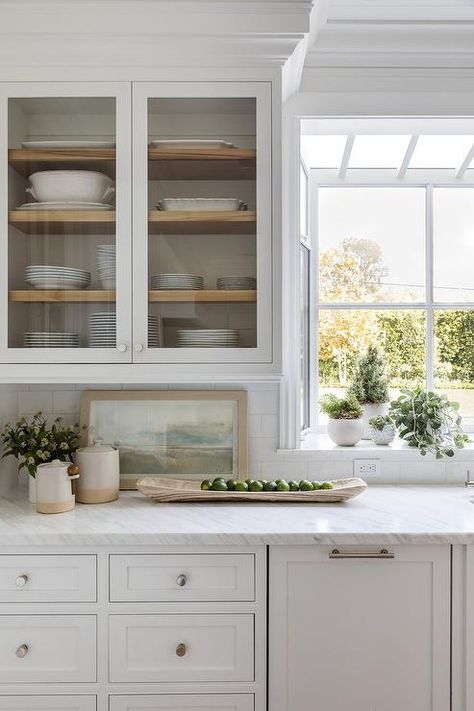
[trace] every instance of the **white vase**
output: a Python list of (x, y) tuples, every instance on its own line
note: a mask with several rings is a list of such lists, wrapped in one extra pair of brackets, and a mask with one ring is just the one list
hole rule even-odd
[(389, 405), (388, 403), (366, 403), (361, 405), (363, 412), (362, 418), (363, 422), (363, 433), (361, 439), (366, 440), (370, 440), (371, 436), (369, 420), (374, 417), (382, 417), (386, 415), (388, 411)]
[(28, 474), (28, 482), (29, 502), (32, 503), (36, 503), (36, 479), (32, 476)]
[(382, 430), (370, 427), (371, 438), (375, 445), (387, 445), (391, 443), (395, 438), (396, 434), (396, 427), (392, 424), (386, 424)]
[(329, 418), (328, 425), (328, 434), (330, 438), (336, 445), (343, 446), (353, 446), (359, 442), (362, 436), (363, 428), (363, 422), (362, 418), (354, 419), (337, 419)]

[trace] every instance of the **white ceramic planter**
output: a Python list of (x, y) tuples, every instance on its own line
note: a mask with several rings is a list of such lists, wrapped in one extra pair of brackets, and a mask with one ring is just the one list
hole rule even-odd
[(36, 503), (36, 479), (32, 476), (28, 474), (28, 484), (29, 502), (32, 503)]
[(329, 418), (328, 425), (328, 434), (331, 440), (336, 444), (340, 446), (353, 446), (359, 442), (362, 436), (363, 430), (363, 418), (353, 419), (337, 419)]
[(387, 445), (391, 443), (395, 438), (396, 432), (396, 427), (392, 424), (386, 424), (382, 430), (370, 427), (370, 432), (372, 441), (377, 445)]
[(389, 403), (383, 403), (377, 404), (367, 403), (361, 405), (363, 412), (362, 418), (363, 422), (363, 433), (361, 439), (368, 440), (372, 439), (370, 429), (369, 420), (374, 417), (384, 416), (388, 413)]

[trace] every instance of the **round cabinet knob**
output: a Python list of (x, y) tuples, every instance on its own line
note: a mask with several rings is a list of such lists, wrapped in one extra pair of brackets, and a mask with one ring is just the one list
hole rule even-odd
[(187, 582), (187, 578), (185, 574), (181, 574), (177, 576), (176, 582), (179, 587), (183, 587), (185, 586)]
[(136, 344), (135, 345), (135, 351), (138, 353), (142, 352), (144, 348), (143, 345), (144, 344), (138, 343)]
[(18, 658), (22, 658), (26, 657), (29, 651), (29, 648), (27, 644), (21, 644), (16, 650), (16, 655)]
[(176, 655), (179, 657), (184, 657), (186, 653), (187, 649), (186, 645), (183, 643), (181, 643), (177, 645), (176, 650)]
[(117, 350), (122, 353), (126, 352), (127, 350), (127, 345), (122, 343), (117, 346)]
[(25, 574), (21, 575), (16, 578), (16, 586), (19, 588), (23, 587), (27, 584), (28, 580), (28, 576)]

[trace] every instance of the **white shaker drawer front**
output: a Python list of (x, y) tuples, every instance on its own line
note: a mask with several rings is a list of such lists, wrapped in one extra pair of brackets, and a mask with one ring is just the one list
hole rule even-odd
[(109, 620), (110, 667), (110, 682), (149, 682), (252, 681), (254, 677), (254, 617), (250, 614), (177, 614), (151, 615), (110, 615)]
[(96, 618), (92, 615), (0, 615), (0, 683), (43, 683), (91, 682), (96, 680)]
[(158, 695), (119, 695), (110, 697), (110, 711), (140, 711), (144, 710), (153, 711), (254, 711), (254, 697), (250, 694), (203, 694), (175, 695), (162, 694)]
[(169, 554), (155, 555), (111, 555), (110, 560), (110, 598), (111, 602), (208, 601), (252, 601), (255, 597), (255, 559), (253, 554), (193, 554), (189, 555)]
[(96, 697), (87, 695), (61, 696), (34, 695), (28, 696), (0, 696), (0, 711), (96, 711)]
[(94, 602), (96, 598), (96, 557), (92, 555), (0, 555), (0, 602)]

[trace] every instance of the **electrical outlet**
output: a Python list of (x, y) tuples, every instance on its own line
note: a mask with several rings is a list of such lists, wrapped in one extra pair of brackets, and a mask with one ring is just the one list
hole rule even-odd
[(381, 472), (381, 461), (377, 459), (355, 459), (353, 468), (354, 476), (358, 477), (371, 476), (380, 476)]

